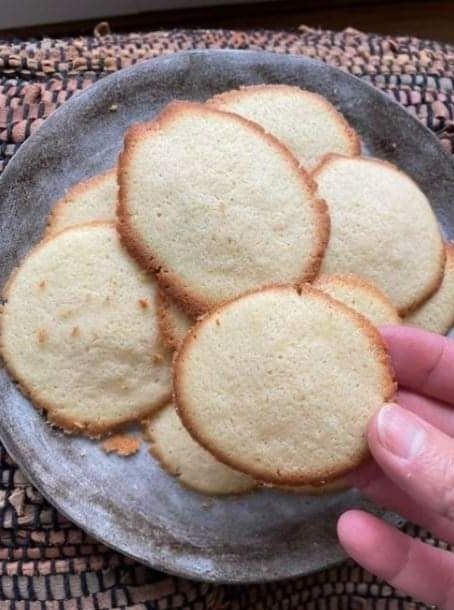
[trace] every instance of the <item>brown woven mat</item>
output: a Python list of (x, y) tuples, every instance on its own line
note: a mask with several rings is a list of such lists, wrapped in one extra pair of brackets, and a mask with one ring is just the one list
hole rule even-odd
[[(242, 587), (218, 587), (166, 576), (111, 551), (93, 540), (58, 514), (28, 483), (0, 446), (0, 610), (101, 610), (114, 608), (171, 610), (177, 608), (221, 610), (368, 610), (425, 608), (393, 590), (349, 561), (336, 568), (308, 577), (273, 584)], [(447, 150), (454, 153), (454, 46), (405, 37), (393, 38), (368, 35), (352, 30), (337, 33), (300, 28), (298, 32), (268, 31), (178, 31), (102, 36), (102, 26), (96, 36), (71, 39), (0, 43), (0, 171), (27, 137), (39, 127), (47, 116), (67, 99), (105, 75), (144, 59), (185, 49), (217, 48), (262, 49), (278, 52), (300, 54), (320, 59), (357, 75), (389, 94), (436, 133)], [(412, 526), (407, 526), (407, 531), (439, 546), (428, 534)]]

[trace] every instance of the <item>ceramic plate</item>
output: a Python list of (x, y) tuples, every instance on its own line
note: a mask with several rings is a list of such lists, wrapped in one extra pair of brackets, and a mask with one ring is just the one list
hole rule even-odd
[[(158, 569), (203, 580), (240, 583), (270, 580), (304, 574), (340, 561), (344, 556), (336, 541), (335, 522), (346, 508), (366, 505), (356, 492), (313, 498), (264, 490), (243, 497), (209, 498), (184, 489), (155, 463), (144, 445), (138, 455), (128, 459), (105, 455), (96, 442), (66, 436), (49, 426), (2, 369), (0, 373), (1, 438), (9, 452), (40, 491), (68, 518), (108, 545)], [(0, 182), (0, 285), (4, 284), (12, 269), (42, 236), (50, 208), (69, 186), (115, 165), (125, 130), (133, 123), (151, 118), (162, 106), (174, 98), (204, 100), (217, 93), (240, 85), (259, 83), (288, 83), (321, 93), (340, 109), (359, 133), (369, 153), (397, 164), (417, 181), (428, 196), (447, 235), (454, 238), (454, 174), (452, 163), (433, 135), (395, 103), (360, 80), (321, 63), (297, 57), (242, 51), (194, 51), (151, 60), (109, 76), (67, 102), (22, 146), (5, 171)]]

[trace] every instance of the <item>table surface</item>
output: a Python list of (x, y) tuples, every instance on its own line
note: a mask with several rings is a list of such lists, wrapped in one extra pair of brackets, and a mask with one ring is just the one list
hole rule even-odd
[[(415, 39), (372, 36), (349, 30), (337, 33), (303, 28), (298, 32), (270, 31), (181, 31), (53, 40), (0, 43), (0, 172), (28, 136), (64, 101), (105, 75), (143, 59), (188, 48), (248, 48), (300, 54), (317, 58), (349, 71), (384, 91), (402, 104), (437, 134), (446, 150), (452, 153), (454, 137), (454, 47)], [(172, 608), (249, 610), (279, 608), (358, 608), (415, 608), (413, 603), (349, 561), (326, 572), (286, 582), (242, 587), (218, 587), (170, 577), (139, 565), (97, 543), (62, 517), (42, 499), (8, 457), (4, 449), (0, 447), (0, 609), (61, 610), (123, 608)], [(408, 524), (407, 531), (437, 545), (427, 532)]]

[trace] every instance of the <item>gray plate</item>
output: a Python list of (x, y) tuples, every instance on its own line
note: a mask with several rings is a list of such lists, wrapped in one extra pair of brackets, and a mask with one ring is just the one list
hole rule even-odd
[[(344, 556), (336, 541), (335, 521), (347, 507), (365, 505), (357, 493), (351, 492), (327, 498), (306, 499), (296, 495), (265, 491), (238, 498), (210, 499), (186, 490), (159, 468), (145, 449), (129, 460), (104, 455), (97, 444), (81, 438), (69, 438), (47, 426), (43, 417), (26, 400), (4, 371), (0, 371), (1, 437), (7, 449), (45, 496), (74, 522), (105, 543), (155, 568), (203, 580), (240, 583), (270, 580), (304, 574), (341, 560)], [(14, 266), (41, 237), (51, 205), (71, 185), (113, 165), (121, 145), (123, 132), (130, 124), (150, 118), (172, 97), (204, 100), (214, 94), (239, 85), (255, 83), (289, 83), (322, 93), (339, 107), (360, 134), (369, 153), (394, 162), (414, 177), (429, 197), (447, 235), (454, 238), (454, 233), (454, 168), (434, 136), (394, 102), (357, 79), (321, 63), (295, 57), (243, 51), (195, 51), (149, 61), (106, 78), (66, 103), (25, 143), (4, 172), (0, 182), (0, 282), (2, 286)]]

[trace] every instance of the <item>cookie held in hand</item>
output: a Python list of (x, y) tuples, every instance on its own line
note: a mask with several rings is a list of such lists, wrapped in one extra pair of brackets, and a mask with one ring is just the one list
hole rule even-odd
[(174, 388), (177, 406), (181, 419), (194, 438), (225, 464), (268, 483), (292, 485), (321, 483), (336, 478), (358, 466), (367, 457), (366, 426), (373, 413), (394, 394), (395, 386), (386, 348), (377, 330), (362, 316), (311, 286), (306, 285), (299, 290), (289, 286), (277, 286), (245, 295), (218, 308), (197, 323), (187, 334), (174, 362)]

